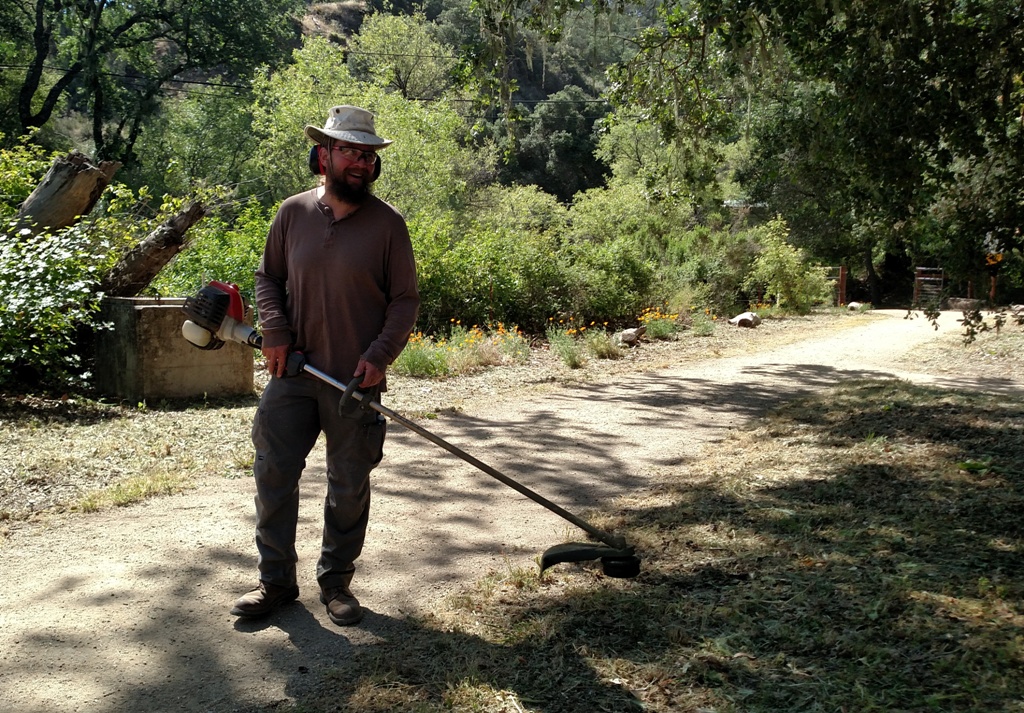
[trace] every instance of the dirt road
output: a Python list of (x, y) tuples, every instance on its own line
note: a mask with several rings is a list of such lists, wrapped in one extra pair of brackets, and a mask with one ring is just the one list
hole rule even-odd
[[(353, 587), (369, 612), (361, 627), (341, 629), (331, 624), (318, 601), (313, 569), (318, 552), (324, 477), (321, 452), (315, 450), (305, 479), (299, 529), (300, 600), (264, 622), (242, 622), (227, 614), (232, 600), (254, 583), (253, 510), (250, 480), (210, 478), (188, 493), (98, 514), (61, 517), (16, 531), (0, 550), (4, 584), (0, 594), (0, 696), (5, 711), (229, 711), (299, 697), (322, 669), (336, 667), (364, 646), (401, 636), (406, 616), (429, 610), (445, 595), (495, 569), (533, 566), (534, 557), (551, 544), (582, 535), (555, 516), (413, 434), (392, 425), (384, 464), (375, 473), (370, 533)], [(923, 319), (904, 321), (902, 312), (878, 312), (855, 327), (764, 353), (704, 361), (697, 364), (525, 397), (516, 394), (468, 401), (460, 413), (447, 413), (423, 425), (577, 513), (650, 485), (664, 469), (684, 466), (702, 447), (780, 402), (848, 378), (892, 376), (965, 386), (957, 377), (914, 374), (904, 357), (910, 351), (958, 330), (954, 315), (945, 315), (938, 333)], [(1019, 393), (1020, 384), (993, 380), (973, 386)]]

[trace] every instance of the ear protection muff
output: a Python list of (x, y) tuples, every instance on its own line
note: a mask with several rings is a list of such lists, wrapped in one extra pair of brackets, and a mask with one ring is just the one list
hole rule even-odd
[(308, 165), (309, 169), (313, 175), (321, 175), (322, 171), (320, 166), (318, 148), (319, 150), (319, 144), (314, 144), (310, 149), (308, 159)]
[[(319, 144), (314, 144), (310, 149), (308, 157), (308, 165), (309, 169), (313, 175), (321, 175), (322, 173), (318, 152)], [(375, 159), (373, 170), (371, 177), (371, 182), (375, 181), (380, 176), (381, 170), (381, 156), (378, 154)]]

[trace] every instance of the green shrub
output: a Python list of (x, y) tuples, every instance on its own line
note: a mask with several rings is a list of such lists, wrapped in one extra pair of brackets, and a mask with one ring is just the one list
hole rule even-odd
[[(516, 324), (532, 333), (543, 333), (550, 314), (574, 314), (584, 321), (617, 322), (629, 319), (652, 299), (657, 274), (656, 263), (647, 257), (641, 241), (620, 226), (617, 233), (592, 235), (567, 223), (566, 211), (555, 200), (531, 187), (492, 187), (480, 193), (472, 214), (418, 215), (410, 220), (410, 230), (417, 259), (422, 300), (419, 327), (430, 334), (444, 331), (452, 317), (464, 323), (490, 324), (500, 322)], [(599, 220), (586, 224), (601, 225)]]
[(623, 351), (617, 343), (612, 335), (605, 331), (600, 329), (592, 329), (585, 332), (584, 343), (587, 353), (598, 359), (604, 359), (615, 360), (620, 359), (623, 355)]
[(503, 323), (499, 323), (497, 329), (491, 337), (503, 359), (503, 363), (512, 364), (524, 364), (528, 362), (530, 357), (530, 342), (518, 328), (514, 327), (510, 330), (506, 329)]
[[(30, 136), (24, 136), (12, 147), (0, 149), (0, 219), (13, 216), (19, 207), (35, 188), (50, 166), (51, 157), (33, 144)], [(0, 132), (0, 142), (4, 141), (4, 135)]]
[(742, 302), (743, 280), (749, 271), (756, 247), (753, 234), (749, 231), (734, 234), (726, 230), (715, 230), (702, 226), (672, 236), (666, 251), (666, 268), (662, 270), (663, 289), (671, 294), (683, 292), (693, 293), (685, 302), (673, 300), (678, 310), (687, 309), (691, 304), (721, 312), (729, 312)]
[(502, 356), (495, 343), (477, 326), (467, 329), (458, 324), (453, 329), (448, 342), (449, 360), (449, 373), (457, 374), (466, 373), (487, 366), (496, 366), (502, 364)]
[(646, 327), (645, 337), (656, 340), (664, 340), (671, 339), (680, 329), (679, 314), (663, 312), (660, 308), (652, 307), (644, 310), (638, 318), (641, 324)]
[(705, 337), (713, 335), (716, 328), (717, 320), (713, 314), (708, 310), (705, 311), (697, 310), (692, 313), (691, 320), (691, 326), (692, 334), (697, 337)]
[(756, 257), (744, 283), (745, 288), (752, 293), (761, 290), (779, 306), (800, 314), (807, 314), (814, 305), (830, 300), (833, 287), (826, 276), (824, 268), (810, 264), (802, 250), (791, 245), (787, 241), (789, 230), (784, 220), (779, 217), (754, 230), (760, 239), (761, 251)]
[(573, 329), (549, 327), (546, 331), (546, 335), (550, 348), (569, 368), (576, 369), (585, 365), (586, 361), (584, 351), (576, 337), (577, 330)]
[(233, 222), (229, 222), (230, 216), (209, 216), (191, 228), (189, 246), (161, 271), (149, 287), (150, 292), (164, 296), (186, 296), (194, 294), (211, 279), (237, 284), (244, 295), (254, 297), (254, 274), (260, 260), (273, 215), (254, 201), (247, 204)]
[(497, 229), (475, 224), (456, 228), (453, 218), (440, 218), (433, 221), (414, 221), (409, 226), (416, 252), (421, 297), (420, 328), (429, 333), (439, 333), (447, 329), (452, 318), (468, 324), (517, 324), (528, 330), (539, 332), (543, 329), (548, 315), (564, 312), (566, 272), (556, 254), (557, 246), (549, 235), (511, 227)]
[(415, 377), (435, 377), (448, 375), (448, 355), (444, 346), (436, 343), (432, 338), (424, 336), (421, 331), (411, 336), (408, 343), (397, 359), (391, 366), (391, 370), (396, 374)]
[(615, 322), (628, 319), (653, 298), (653, 289), (657, 272), (656, 264), (645, 257), (642, 245), (635, 239), (624, 237), (602, 245), (577, 246), (572, 256), (573, 263), (581, 266), (589, 277), (583, 284), (586, 289), (584, 295), (572, 311), (586, 319)]
[(82, 359), (76, 348), (76, 335), (79, 328), (95, 328), (100, 326), (98, 315), (100, 295), (95, 292), (101, 264), (107, 253), (105, 244), (97, 244), (83, 229), (76, 227), (53, 234), (32, 235), (27, 229), (16, 234), (12, 225), (0, 233), (0, 385), (10, 385), (20, 378), (15, 369), (29, 369), (42, 385), (59, 386), (86, 380), (90, 374), (82, 371)]
[(412, 335), (408, 344), (391, 368), (395, 373), (416, 377), (435, 377), (467, 373), (483, 367), (514, 363), (525, 363), (529, 357), (529, 344), (518, 329), (507, 330), (501, 323), (496, 330), (485, 331), (477, 326), (467, 329), (455, 323), (448, 338), (435, 339), (418, 332)]

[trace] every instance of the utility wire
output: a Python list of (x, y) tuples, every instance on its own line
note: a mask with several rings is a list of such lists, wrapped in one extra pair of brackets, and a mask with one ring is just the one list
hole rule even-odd
[[(532, 105), (552, 105), (609, 104), (608, 99), (597, 99), (567, 100), (535, 99), (513, 99), (513, 104)], [(252, 91), (251, 86), (198, 80), (190, 80), (169, 78), (163, 81), (170, 84), (203, 86), (221, 89), (231, 89), (240, 90), (247, 93)], [(101, 75), (125, 79), (137, 85), (147, 82), (147, 78), (132, 74), (107, 71), (101, 71)], [(175, 87), (160, 88), (160, 94), (215, 95), (219, 93), (198, 91)], [(27, 69), (30, 65), (20, 65), (0, 64), (0, 69)], [(475, 99), (449, 98), (444, 101), (454, 103), (473, 103)], [(67, 72), (68, 68), (49, 65), (43, 65), (43, 69)], [(434, 99), (412, 97), (409, 101), (425, 102), (434, 101)], [(338, 99), (355, 98), (361, 95), (353, 95), (336, 95)], [(378, 55), (382, 56), (419, 56), (417, 55)]]

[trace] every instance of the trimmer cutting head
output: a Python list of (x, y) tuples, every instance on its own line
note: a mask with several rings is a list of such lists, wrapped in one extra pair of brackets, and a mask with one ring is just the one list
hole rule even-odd
[(540, 566), (541, 572), (554, 565), (566, 562), (579, 562), (592, 560), (600, 558), (603, 572), (607, 576), (617, 578), (632, 578), (638, 576), (640, 572), (640, 558), (636, 555), (633, 547), (628, 546), (621, 549), (590, 543), (564, 543), (550, 548), (543, 553)]

